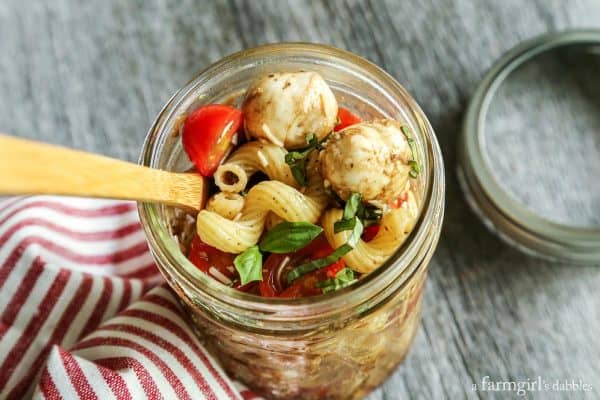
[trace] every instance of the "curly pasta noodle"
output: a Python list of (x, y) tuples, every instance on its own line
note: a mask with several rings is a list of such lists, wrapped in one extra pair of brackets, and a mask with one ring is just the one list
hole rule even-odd
[(203, 210), (197, 215), (197, 232), (202, 241), (225, 252), (234, 253), (240, 253), (257, 243), (264, 229), (267, 215), (271, 212), (286, 221), (305, 221), (313, 223), (317, 222), (328, 201), (322, 186), (322, 179), (318, 171), (318, 158), (316, 154), (310, 157), (307, 170), (309, 181), (308, 185), (304, 193), (282, 182), (274, 180), (260, 182), (251, 188), (246, 196), (244, 206), (238, 219), (234, 221), (226, 218), (213, 211)]
[[(382, 218), (379, 233), (369, 242), (359, 241), (355, 248), (343, 257), (346, 264), (355, 271), (362, 273), (369, 273), (378, 267), (384, 262), (397, 250), (413, 227), (418, 214), (418, 206), (413, 192), (409, 190), (407, 201), (399, 208), (386, 213)], [(336, 248), (346, 243), (350, 234), (349, 230), (334, 234), (334, 223), (342, 218), (343, 213), (342, 209), (328, 209), (323, 216), (322, 225), (326, 238), (332, 247)]]
[(228, 219), (234, 219), (241, 211), (244, 205), (245, 201), (244, 197), (236, 193), (220, 192), (212, 196), (208, 201), (205, 210), (212, 211)]
[(290, 168), (285, 162), (286, 149), (273, 144), (253, 141), (240, 146), (237, 150), (236, 149), (226, 162), (221, 165), (214, 174), (215, 182), (221, 191), (228, 192), (238, 192), (245, 189), (249, 178), (258, 171), (265, 173), (270, 179), (279, 181), (294, 187), (298, 186), (292, 175)]

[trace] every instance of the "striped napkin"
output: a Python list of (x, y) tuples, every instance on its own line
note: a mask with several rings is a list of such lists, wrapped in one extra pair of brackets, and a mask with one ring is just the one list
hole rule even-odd
[(44, 196), (0, 199), (0, 399), (218, 399), (258, 399), (252, 392), (227, 377), (221, 368), (202, 346), (184, 319), (181, 307), (159, 273), (149, 253), (134, 203)]

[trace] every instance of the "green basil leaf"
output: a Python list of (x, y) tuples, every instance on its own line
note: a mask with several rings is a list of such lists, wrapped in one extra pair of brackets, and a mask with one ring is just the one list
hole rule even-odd
[(305, 158), (305, 155), (301, 152), (295, 151), (294, 151), (287, 153), (285, 156), (285, 162), (288, 164), (293, 164)]
[(347, 230), (352, 230), (355, 226), (356, 218), (351, 218), (353, 219), (342, 219), (334, 223), (334, 232), (337, 233)]
[(234, 260), (234, 265), (240, 276), (241, 284), (244, 285), (252, 281), (262, 281), (262, 255), (257, 245), (255, 245), (247, 249), (242, 253), (237, 256)]
[(419, 166), (417, 162), (413, 160), (411, 160), (409, 161), (409, 165), (411, 168), (409, 175), (413, 178), (417, 178), (417, 177), (419, 173)]
[(329, 137), (329, 133), (320, 143), (319, 141), (314, 133), (312, 133), (307, 136), (306, 140), (309, 146), (310, 147), (306, 150), (309, 151), (313, 149), (321, 150), (325, 149), (324, 148), (322, 144), (323, 143), (327, 141)]
[(334, 285), (336, 281), (336, 280), (331, 278), (322, 281), (316, 282), (314, 286), (318, 288), (323, 288), (329, 286)]
[(307, 182), (306, 172), (307, 156), (307, 152), (298, 152), (290, 152), (286, 154), (285, 159), (286, 163), (289, 165), (293, 176), (298, 183), (302, 186), (306, 186)]
[(353, 248), (354, 248), (360, 239), (363, 232), (364, 227), (362, 223), (358, 217), (355, 217), (355, 226), (349, 238), (348, 239), (347, 244)]
[(344, 244), (336, 249), (336, 250), (329, 255), (323, 258), (316, 259), (302, 264), (298, 266), (289, 272), (287, 278), (288, 283), (290, 283), (301, 276), (312, 271), (322, 268), (334, 263), (339, 260), (342, 256), (351, 251), (353, 248), (347, 244)]
[(346, 203), (343, 214), (343, 219), (348, 220), (354, 218), (361, 203), (361, 193), (352, 193), (349, 197)]
[(358, 213), (359, 218), (366, 220), (377, 220), (381, 219), (382, 215), (382, 210), (374, 206), (365, 206), (361, 211), (361, 213)]
[(352, 193), (346, 202), (343, 213), (343, 217), (338, 221), (334, 222), (334, 232), (337, 233), (347, 230), (352, 230), (355, 226), (355, 217), (359, 211), (363, 209), (361, 201), (361, 197), (360, 193)]
[(354, 273), (352, 269), (346, 267), (340, 271), (336, 274), (335, 278), (332, 278), (317, 282), (314, 287), (325, 288), (331, 286), (338, 286), (344, 283), (350, 282), (354, 282), (356, 281)]
[(355, 226), (346, 244), (343, 245), (334, 250), (331, 254), (325, 257), (309, 261), (298, 266), (289, 272), (287, 278), (288, 283), (290, 283), (294, 280), (307, 273), (334, 263), (354, 248), (360, 239), (363, 231), (363, 223), (355, 216)]
[(262, 251), (281, 254), (295, 251), (304, 247), (324, 231), (321, 227), (307, 222), (284, 222), (277, 225), (266, 233), (259, 246)]
[(335, 279), (336, 279), (343, 282), (347, 282), (355, 280), (355, 278), (354, 271), (350, 268), (346, 267), (340, 271), (336, 274)]
[(408, 163), (411, 168), (409, 175), (413, 178), (417, 178), (419, 174), (419, 166), (416, 160), (416, 149), (415, 140), (409, 136), (410, 128), (406, 125), (401, 125), (401, 129), (406, 139), (408, 144), (411, 151), (411, 155), (412, 159)]
[(311, 133), (306, 138), (307, 143), (309, 146), (302, 150), (288, 152), (285, 156), (285, 162), (290, 166), (293, 176), (301, 186), (307, 186), (306, 168), (309, 154), (315, 149), (322, 150), (323, 148), (322, 143), (328, 138), (326, 138), (320, 143), (315, 135)]
[(410, 132), (410, 128), (406, 125), (402, 125), (401, 128), (400, 128), (405, 137), (407, 141), (411, 140), (413, 139), (409, 136)]
[(306, 162), (302, 162), (291, 166), (291, 169), (292, 175), (297, 182), (302, 186), (306, 186), (307, 184), (306, 167)]
[(331, 285), (326, 286), (322, 288), (324, 294), (339, 290), (343, 288), (347, 287), (351, 285), (357, 281), (355, 278), (354, 280), (346, 282), (336, 281)]
[(359, 217), (365, 226), (379, 225), (382, 215), (382, 210), (374, 206), (370, 205), (365, 206), (361, 205), (361, 206), (357, 212), (357, 216)]

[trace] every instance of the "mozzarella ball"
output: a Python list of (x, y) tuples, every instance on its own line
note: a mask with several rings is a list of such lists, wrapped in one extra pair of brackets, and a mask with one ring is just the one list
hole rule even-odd
[(406, 188), (410, 170), (408, 163), (412, 158), (411, 149), (398, 121), (383, 119), (353, 125), (331, 135), (324, 150), (320, 154), (322, 173), (326, 186), (330, 186), (342, 199), (347, 200), (351, 193), (360, 193), (363, 200), (378, 205), (385, 205), (401, 196)]
[(313, 133), (320, 141), (334, 129), (336, 123), (338, 108), (335, 96), (325, 81), (319, 74), (312, 72), (297, 72), (295, 73), (272, 73), (256, 80), (247, 91), (242, 107), (246, 132), (254, 138), (265, 140), (288, 149), (307, 147), (307, 136)]

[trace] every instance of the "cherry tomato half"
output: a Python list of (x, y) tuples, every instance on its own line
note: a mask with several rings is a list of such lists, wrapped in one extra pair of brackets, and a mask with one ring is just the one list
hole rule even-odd
[(283, 291), (282, 270), (286, 266), (284, 263), (289, 255), (281, 254), (271, 254), (266, 260), (263, 265), (263, 280), (258, 283), (260, 294), (264, 297), (276, 297)]
[(210, 273), (210, 268), (213, 267), (228, 278), (233, 280), (237, 274), (233, 266), (233, 261), (236, 255), (223, 252), (205, 243), (196, 234), (191, 242), (188, 256), (189, 260), (199, 269), (206, 273)]
[(361, 118), (347, 109), (339, 106), (338, 113), (338, 117), (340, 122), (334, 129), (334, 131), (339, 131), (351, 125), (358, 124), (356, 123), (363, 122)]
[(314, 240), (307, 246), (294, 253), (286, 254), (273, 254), (268, 257), (263, 267), (263, 281), (259, 282), (259, 287), (261, 296), (266, 297), (276, 297), (295, 298), (311, 296), (322, 294), (322, 289), (315, 286), (317, 282), (330, 278), (334, 278), (338, 272), (345, 268), (345, 263), (341, 259), (330, 265), (304, 275), (295, 280), (289, 285), (286, 280), (287, 272), (303, 262), (328, 256), (333, 250), (323, 235), (321, 235)]
[(311, 272), (302, 276), (297, 279), (279, 295), (279, 297), (286, 298), (297, 298), (318, 295), (322, 294), (323, 292), (321, 288), (316, 287), (317, 282), (326, 279), (323, 269)]
[(375, 237), (378, 233), (380, 229), (380, 225), (372, 225), (365, 227), (363, 233), (361, 237), (362, 241), (369, 242), (375, 238)]
[(182, 141), (184, 149), (190, 159), (194, 164), (201, 175), (206, 176), (212, 176), (217, 168), (231, 143), (233, 136), (239, 128), (242, 122), (242, 115), (241, 111), (233, 107), (225, 105), (213, 104), (200, 107), (187, 116), (183, 126)]

